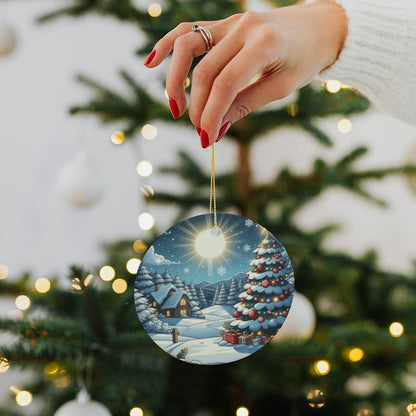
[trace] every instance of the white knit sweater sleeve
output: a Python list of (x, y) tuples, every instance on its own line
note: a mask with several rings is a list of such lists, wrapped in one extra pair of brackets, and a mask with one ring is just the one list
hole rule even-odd
[(348, 21), (348, 33), (342, 50), (337, 60), (334, 64), (319, 75), (320, 79), (335, 79), (353, 87), (369, 98), (378, 107), (409, 123), (416, 124), (416, 0), (334, 0), (344, 8)]

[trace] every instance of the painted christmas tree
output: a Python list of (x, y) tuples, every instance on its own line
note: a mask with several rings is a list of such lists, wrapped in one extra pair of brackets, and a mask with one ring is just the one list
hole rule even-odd
[(143, 264), (142, 266), (139, 270), (138, 276), (135, 282), (135, 289), (139, 291), (144, 294), (148, 294), (155, 290), (155, 286), (151, 275), (147, 268)]
[(244, 334), (251, 334), (252, 338), (264, 336), (269, 337), (274, 335), (282, 325), (286, 318), (292, 301), (294, 289), (294, 278), (290, 261), (285, 251), (268, 232), (267, 235), (253, 252), (257, 256), (249, 264), (252, 268), (246, 275), (247, 281), (244, 292), (240, 294), (240, 301), (234, 305), (235, 309), (234, 316), (235, 320), (231, 322), (231, 327)]

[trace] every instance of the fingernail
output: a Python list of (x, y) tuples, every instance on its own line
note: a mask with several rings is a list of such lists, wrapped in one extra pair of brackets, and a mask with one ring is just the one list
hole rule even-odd
[(175, 100), (174, 99), (169, 97), (169, 104), (172, 115), (174, 119), (177, 119), (179, 116), (179, 109), (177, 104)]
[(232, 123), (229, 121), (228, 120), (220, 129), (219, 134), (216, 140), (216, 142), (217, 142), (222, 139), (225, 134), (226, 134), (230, 127)]
[(201, 133), (201, 128), (197, 127), (196, 126), (196, 130), (199, 136)]
[(201, 145), (204, 149), (208, 147), (209, 145), (209, 139), (208, 135), (205, 130), (201, 129), (200, 133)]
[(150, 64), (154, 57), (156, 53), (156, 50), (153, 50), (146, 58), (144, 62), (144, 65), (146, 65)]

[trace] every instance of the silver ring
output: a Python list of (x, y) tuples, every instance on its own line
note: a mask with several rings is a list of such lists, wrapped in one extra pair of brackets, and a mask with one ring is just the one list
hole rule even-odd
[(211, 33), (208, 29), (197, 24), (196, 24), (192, 26), (192, 31), (200, 33), (204, 40), (206, 48), (205, 52), (207, 52), (213, 48), (214, 44), (213, 38)]

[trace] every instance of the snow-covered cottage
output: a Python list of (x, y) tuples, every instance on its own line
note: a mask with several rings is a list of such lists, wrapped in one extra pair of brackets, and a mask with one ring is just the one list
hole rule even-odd
[(186, 294), (184, 290), (179, 290), (172, 284), (168, 284), (153, 292), (149, 296), (152, 307), (155, 308), (158, 313), (163, 315), (168, 318), (190, 317), (192, 313), (191, 310), (191, 302), (188, 295)]

